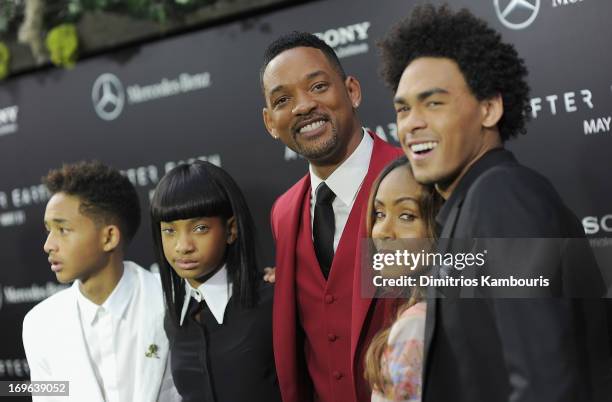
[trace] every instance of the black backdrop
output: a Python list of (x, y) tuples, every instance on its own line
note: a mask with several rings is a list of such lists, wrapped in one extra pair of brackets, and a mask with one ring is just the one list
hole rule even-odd
[[(143, 204), (143, 225), (129, 251), (129, 258), (149, 268), (153, 262), (147, 212), (149, 195), (156, 182), (175, 163), (195, 158), (207, 159), (221, 165), (237, 179), (249, 201), (259, 232), (262, 263), (273, 264), (273, 251), (268, 222), (269, 210), (273, 200), (306, 171), (306, 163), (275, 141), (266, 133), (261, 117), (263, 102), (259, 86), (259, 68), (263, 47), (278, 35), (294, 29), (319, 33), (338, 51), (347, 72), (360, 78), (364, 96), (360, 112), (364, 124), (392, 143), (396, 137), (390, 91), (384, 88), (377, 74), (379, 61), (375, 43), (400, 17), (405, 16), (417, 2), (385, 0), (339, 0), (314, 2), (85, 60), (72, 70), (47, 70), (14, 79), (0, 85), (0, 319), (2, 336), (0, 346), (0, 380), (28, 378), (28, 371), (21, 344), (21, 324), (24, 315), (33, 305), (59, 289), (42, 249), (45, 236), (42, 221), (47, 195), (39, 180), (49, 169), (67, 162), (95, 158), (125, 171), (137, 186)], [(580, 219), (596, 248), (611, 247), (607, 237), (612, 231), (612, 189), (610, 185), (612, 138), (610, 127), (612, 112), (612, 57), (610, 53), (612, 2), (591, 0), (528, 0), (533, 7), (514, 6), (512, 0), (450, 0), (454, 7), (468, 6), (475, 14), (489, 21), (507, 40), (515, 44), (529, 66), (535, 115), (527, 135), (508, 144), (521, 161), (548, 176)]]

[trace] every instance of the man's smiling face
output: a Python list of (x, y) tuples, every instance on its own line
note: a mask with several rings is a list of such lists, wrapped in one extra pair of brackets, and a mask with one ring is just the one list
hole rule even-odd
[(414, 175), (418, 182), (425, 184), (433, 183), (442, 188), (447, 188), (457, 182), (471, 164), (490, 148), (490, 143), (486, 140), (484, 126), (487, 114), (487, 102), (478, 100), (471, 91), (457, 64), (451, 59), (443, 58), (423, 57), (412, 61), (405, 69), (400, 79), (394, 99), (400, 143), (410, 162)]
[(361, 97), (359, 86), (354, 77), (347, 77), (344, 81), (340, 73), (319, 49), (307, 47), (296, 47), (283, 52), (270, 61), (264, 72), (263, 79), (266, 102), (263, 115), (266, 127), (272, 136), (279, 139), (288, 147), (312, 162), (321, 164), (332, 163), (345, 159), (349, 143), (360, 138), (355, 135), (360, 133), (360, 128), (355, 126), (354, 108), (359, 104)]

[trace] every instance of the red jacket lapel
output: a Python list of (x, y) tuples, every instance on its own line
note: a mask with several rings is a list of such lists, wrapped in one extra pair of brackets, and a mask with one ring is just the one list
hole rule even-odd
[(304, 195), (310, 190), (310, 180), (307, 174), (276, 201), (272, 208), (271, 217), (272, 230), (276, 245), (276, 277), (274, 297), (276, 301), (273, 305), (273, 341), (275, 361), (278, 378), (283, 400), (296, 402), (301, 401), (307, 401), (309, 393), (303, 381), (303, 376), (308, 375), (299, 367), (300, 363), (297, 358), (298, 345), (296, 297), (295, 288), (295, 252)]

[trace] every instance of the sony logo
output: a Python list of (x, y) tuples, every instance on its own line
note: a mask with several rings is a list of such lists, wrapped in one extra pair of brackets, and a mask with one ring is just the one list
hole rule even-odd
[(612, 214), (608, 214), (600, 218), (595, 216), (587, 216), (582, 219), (582, 223), (586, 234), (589, 235), (597, 234), (601, 231), (609, 233), (612, 233)]
[(318, 37), (326, 42), (331, 48), (354, 42), (368, 39), (368, 30), (371, 24), (367, 21), (333, 29), (329, 29), (321, 33), (313, 33)]

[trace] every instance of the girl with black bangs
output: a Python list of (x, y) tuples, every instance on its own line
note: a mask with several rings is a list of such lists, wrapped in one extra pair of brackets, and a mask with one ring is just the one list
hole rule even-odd
[(257, 268), (252, 217), (242, 193), (232, 178), (220, 168), (207, 162), (199, 161), (178, 166), (169, 172), (160, 180), (151, 202), (151, 216), (153, 236), (167, 310), (165, 327), (171, 344), (171, 366), (175, 384), (184, 401), (229, 402), (280, 401), (272, 347), (272, 306), (273, 286), (264, 282)]

